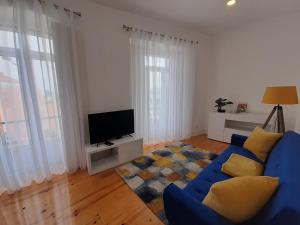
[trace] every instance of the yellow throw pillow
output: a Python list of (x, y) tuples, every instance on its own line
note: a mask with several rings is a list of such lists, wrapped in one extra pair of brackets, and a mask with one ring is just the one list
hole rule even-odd
[(284, 134), (268, 132), (263, 129), (259, 127), (256, 127), (245, 142), (243, 146), (246, 149), (250, 151), (256, 155), (257, 157), (263, 161), (265, 161), (269, 152), (273, 149), (272, 148), (276, 143), (282, 136)]
[(224, 163), (223, 163), (221, 171), (224, 173), (229, 175), (233, 177), (246, 176), (261, 176), (263, 172), (263, 166), (259, 163), (254, 160), (248, 158), (240, 155), (238, 154), (233, 153), (228, 160)]
[(203, 201), (203, 204), (215, 211), (226, 218), (236, 223), (244, 222), (250, 219), (256, 215), (263, 207), (271, 197), (275, 191), (279, 184), (279, 178), (275, 178), (263, 176), (246, 176), (242, 177), (238, 177), (229, 179), (224, 181), (218, 182), (212, 185), (209, 192)]

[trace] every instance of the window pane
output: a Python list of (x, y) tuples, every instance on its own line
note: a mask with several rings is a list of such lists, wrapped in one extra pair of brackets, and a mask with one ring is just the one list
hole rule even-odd
[(14, 48), (15, 44), (14, 43), (14, 36), (13, 32), (0, 30), (0, 47), (7, 47)]
[(153, 119), (159, 119), (158, 114), (154, 111), (160, 110), (161, 102), (161, 96), (162, 98), (161, 91), (161, 72), (158, 72), (150, 71), (149, 84), (150, 90), (149, 94), (150, 108), (150, 118)]
[(145, 56), (145, 65), (147, 66), (154, 67), (158, 67), (165, 68), (166, 66), (166, 59), (162, 57), (149, 56)]
[[(20, 144), (28, 143), (27, 130), (23, 107), (23, 102), (19, 80), (19, 76), (15, 57), (9, 57), (11, 56), (15, 56), (16, 49), (14, 45), (14, 32), (0, 30), (0, 47), (5, 47), (2, 49), (6, 52), (0, 52), (0, 118), (4, 123), (1, 129), (4, 136), (10, 144)], [(31, 52), (33, 72), (35, 82), (37, 98), (42, 128), (46, 137), (60, 137), (59, 117), (56, 98), (57, 92), (55, 76), (53, 71), (55, 71), (55, 64), (51, 61), (52, 40), (45, 38), (28, 35), (27, 39)], [(7, 57), (2, 55), (7, 55)]]
[(35, 80), (36, 90), (39, 108), (40, 115), (44, 132), (44, 134), (48, 137), (60, 136), (59, 129), (60, 131), (58, 118), (59, 117), (58, 108), (58, 104), (55, 97), (57, 92), (53, 70), (54, 63), (50, 61), (38, 60), (33, 60), (33, 68)]
[(156, 112), (160, 111), (162, 99), (162, 73), (165, 72), (166, 68), (166, 58), (155, 56), (145, 56), (145, 66), (148, 67), (149, 71), (149, 96), (150, 106), (149, 104), (150, 118), (153, 122), (154, 121), (158, 122), (159, 118), (159, 114)]
[(2, 123), (1, 130), (1, 134), (5, 137), (8, 144), (10, 145), (25, 144), (29, 144), (29, 139), (27, 134), (27, 130), (22, 100), (21, 90), (18, 76), (18, 72), (17, 67), (16, 58), (12, 57), (8, 57), (0, 56), (0, 117)]
[[(31, 35), (27, 35), (27, 39), (29, 46), (30, 50), (37, 52), (46, 53), (51, 53), (53, 54), (54, 53), (50, 51), (53, 51), (53, 41), (47, 38), (39, 37)], [(0, 47), (5, 47), (14, 49), (15, 48), (14, 33), (10, 31), (0, 30)], [(16, 36), (16, 44), (18, 44), (18, 36)]]
[(52, 50), (52, 40), (50, 40), (46, 38), (39, 37), (31, 35), (28, 35), (28, 40), (27, 38), (29, 45), (30, 49), (33, 51), (47, 53), (51, 53), (50, 48), (50, 46)]

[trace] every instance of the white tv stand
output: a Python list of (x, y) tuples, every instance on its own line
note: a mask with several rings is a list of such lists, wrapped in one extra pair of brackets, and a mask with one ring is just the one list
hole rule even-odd
[(110, 146), (102, 144), (98, 145), (92, 145), (88, 144), (85, 148), (86, 152), (86, 156), (88, 173), (92, 175), (110, 168), (112, 168), (129, 161), (137, 158), (143, 155), (143, 139), (134, 137), (127, 137), (119, 139), (113, 140), (113, 145)]

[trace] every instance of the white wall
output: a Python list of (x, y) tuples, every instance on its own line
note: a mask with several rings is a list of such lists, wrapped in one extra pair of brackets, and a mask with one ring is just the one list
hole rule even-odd
[(206, 93), (207, 89), (207, 77), (210, 72), (210, 38), (197, 32), (189, 31), (175, 25), (152, 19), (139, 16), (129, 13), (101, 6), (101, 5), (92, 1), (72, 0), (65, 0), (64, 5), (83, 12), (80, 21), (86, 50), (82, 53), (86, 59), (86, 72), (84, 79), (87, 80), (88, 95), (87, 99), (88, 103), (88, 112), (92, 113), (130, 108), (131, 97), (130, 94), (130, 61), (129, 34), (120, 28), (123, 24), (176, 36), (200, 41), (198, 47), (198, 69), (197, 84), (195, 102), (194, 124), (193, 131), (195, 133), (205, 130), (205, 117), (207, 110), (207, 97)]
[[(83, 12), (80, 21), (85, 47), (81, 57), (86, 60), (86, 71), (83, 75), (88, 90), (87, 99), (87, 111), (91, 113), (130, 108), (130, 78), (129, 35), (120, 28), (124, 24), (163, 33), (200, 41), (198, 47), (198, 72), (197, 76), (193, 131), (197, 133), (207, 129), (207, 121), (208, 111), (213, 110), (213, 100), (219, 97), (226, 97), (236, 102), (247, 102), (250, 112), (264, 112), (268, 113), (273, 107), (261, 104), (261, 99), (266, 86), (277, 85), (297, 85), (300, 92), (300, 14), (277, 17), (257, 23), (248, 25), (238, 29), (229, 31), (214, 37), (206, 36), (198, 32), (187, 30), (178, 26), (160, 21), (105, 7), (91, 0), (64, 0), (64, 5)], [(292, 106), (284, 107), (287, 129), (293, 129), (296, 122), (297, 106)]]
[[(283, 16), (274, 18), (254, 24), (249, 24), (248, 26), (224, 33), (216, 37), (214, 41), (214, 51), (212, 60), (213, 64), (213, 75), (210, 81), (209, 104), (208, 108), (212, 109), (213, 105), (213, 100), (219, 97), (226, 97), (236, 102), (247, 102), (250, 111), (255, 112), (269, 112), (273, 106), (262, 105), (261, 100), (266, 86), (297, 85), (300, 94), (300, 14), (293, 14), (295, 15)], [(287, 129), (294, 129), (296, 121), (297, 110), (297, 106), (284, 106)]]

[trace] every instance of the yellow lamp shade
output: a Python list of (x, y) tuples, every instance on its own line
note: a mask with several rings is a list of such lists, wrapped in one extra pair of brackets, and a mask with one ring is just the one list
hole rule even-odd
[(293, 104), (298, 104), (298, 101), (297, 90), (296, 86), (280, 86), (278, 87), (267, 87), (262, 101), (265, 104), (276, 104), (283, 105), (288, 104), (286, 105)]

